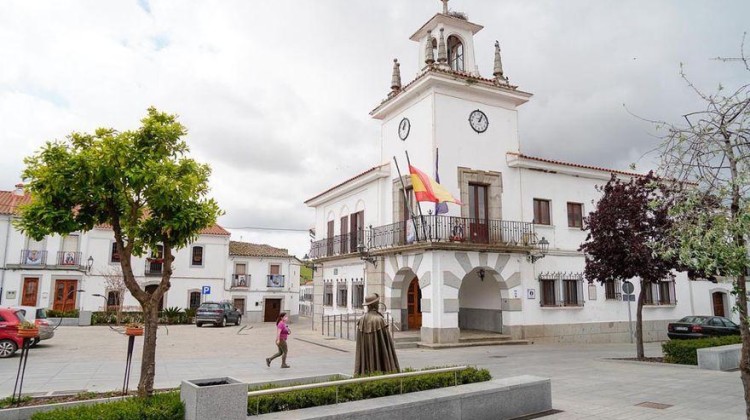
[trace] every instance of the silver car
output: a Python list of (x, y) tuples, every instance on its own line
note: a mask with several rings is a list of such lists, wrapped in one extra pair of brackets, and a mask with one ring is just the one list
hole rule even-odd
[(241, 312), (236, 309), (230, 302), (204, 302), (196, 309), (196, 326), (200, 327), (205, 323), (211, 323), (217, 326), (224, 327), (228, 323), (233, 323), (238, 326), (241, 322)]
[(54, 335), (54, 328), (47, 319), (46, 308), (22, 306), (17, 309), (22, 312), (25, 318), (30, 322), (34, 322), (39, 330), (39, 336), (31, 343), (31, 347), (36, 346), (41, 341), (51, 339)]

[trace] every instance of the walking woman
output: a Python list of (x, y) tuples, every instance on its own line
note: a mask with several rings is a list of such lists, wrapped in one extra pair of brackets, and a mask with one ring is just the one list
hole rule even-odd
[(277, 328), (276, 335), (276, 340), (275, 342), (278, 348), (278, 352), (271, 357), (266, 359), (267, 366), (270, 367), (271, 361), (280, 356), (282, 357), (282, 363), (281, 368), (287, 368), (291, 367), (286, 362), (288, 349), (287, 348), (287, 339), (290, 331), (286, 324), (288, 321), (288, 316), (285, 312), (281, 312), (277, 318), (276, 323)]

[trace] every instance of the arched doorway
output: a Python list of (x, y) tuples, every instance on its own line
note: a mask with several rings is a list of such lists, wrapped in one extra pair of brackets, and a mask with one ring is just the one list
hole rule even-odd
[(461, 330), (475, 330), (502, 333), (502, 316), (501, 307), (502, 301), (500, 284), (496, 279), (494, 270), (487, 268), (475, 268), (463, 277), (458, 296), (459, 304), (458, 325)]
[(417, 330), (421, 329), (422, 323), (422, 319), (421, 300), (422, 296), (417, 277), (414, 277), (410, 283), (407, 292), (407, 324), (408, 330)]
[(713, 292), (712, 295), (713, 312), (715, 316), (725, 317), (725, 304), (726, 294), (722, 292)]
[[(153, 294), (156, 290), (158, 286), (158, 285), (153, 284), (155, 285), (149, 285), (144, 288), (145, 292), (151, 294)], [(164, 302), (164, 296), (162, 296), (162, 298), (159, 303), (158, 307), (158, 311), (162, 311), (163, 310)]]

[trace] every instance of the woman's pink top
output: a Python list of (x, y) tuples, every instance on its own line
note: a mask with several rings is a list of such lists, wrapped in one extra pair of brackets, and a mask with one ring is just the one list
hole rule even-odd
[(288, 332), (286, 324), (282, 321), (281, 321), (276, 325), (280, 332), (279, 335), (280, 340), (282, 340), (286, 341), (288, 337)]

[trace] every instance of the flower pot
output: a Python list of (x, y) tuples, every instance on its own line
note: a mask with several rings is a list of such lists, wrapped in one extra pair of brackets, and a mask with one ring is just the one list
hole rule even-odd
[(143, 328), (133, 327), (126, 327), (126, 329), (125, 334), (129, 336), (142, 336), (144, 331)]
[(22, 338), (33, 338), (38, 337), (39, 333), (39, 330), (35, 328), (36, 329), (19, 329), (18, 332), (18, 336)]

